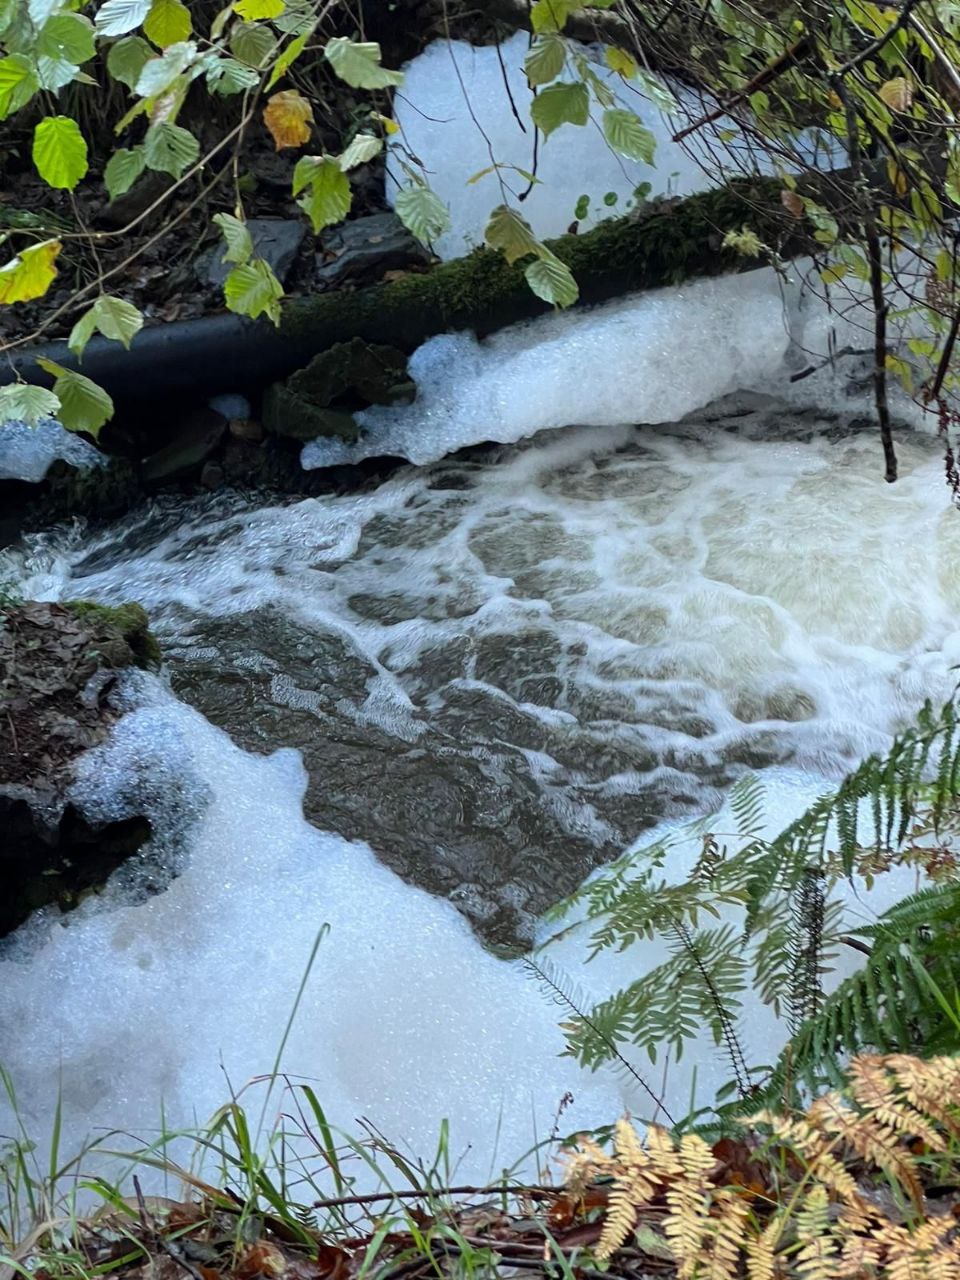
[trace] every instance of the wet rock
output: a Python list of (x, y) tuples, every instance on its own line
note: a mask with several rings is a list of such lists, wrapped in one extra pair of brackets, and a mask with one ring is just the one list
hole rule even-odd
[(386, 271), (403, 270), (420, 270), (430, 265), (433, 256), (403, 225), (395, 213), (383, 212), (347, 222), (325, 234), (322, 245), (323, 264), (318, 267), (316, 275), (321, 285), (334, 290), (348, 281), (358, 284), (370, 283), (380, 279)]
[(84, 893), (104, 883), (119, 866), (144, 845), (151, 835), (151, 823), (142, 815), (103, 824), (89, 822), (73, 804), (67, 803), (54, 791), (0, 783), (0, 829), (5, 833), (0, 848), (0, 869), (5, 891), (0, 897), (0, 938), (20, 926), (35, 909), (54, 904), (64, 911), (74, 907)]
[(187, 476), (199, 470), (206, 459), (219, 447), (228, 426), (222, 415), (211, 409), (205, 408), (186, 414), (172, 440), (165, 446), (142, 461), (140, 467), (140, 477), (145, 484), (157, 485)]
[(134, 603), (113, 608), (81, 600), (64, 605), (32, 602), (5, 607), (0, 614), (0, 803), (0, 868), (4, 889), (0, 896), (0, 937), (18, 925), (36, 907), (52, 903), (69, 908), (80, 893), (101, 882), (151, 835), (149, 820), (136, 813), (120, 821), (92, 822), (68, 800), (74, 762), (82, 752), (104, 741), (118, 714), (108, 698), (119, 671), (127, 667), (155, 665), (160, 655), (143, 610)]
[[(402, 877), (455, 903), (486, 943), (515, 950), (530, 944), (536, 917), (663, 814), (662, 785), (634, 778), (630, 788), (608, 784), (608, 774), (654, 766), (657, 761), (637, 746), (603, 752), (600, 733), (578, 754), (561, 727), (550, 727), (504, 693), (458, 682), (450, 666), (451, 687), (437, 688), (434, 675), (427, 708), (415, 696), (408, 716), (389, 723), (366, 709), (383, 673), (341, 634), (312, 629), (269, 607), (238, 618), (194, 618), (165, 652), (175, 691), (247, 749), (267, 753), (282, 746), (300, 749), (309, 777), (304, 812), (317, 827), (368, 842), (378, 857)], [(538, 664), (545, 659), (545, 645), (532, 644)]]
[(267, 431), (275, 435), (304, 442), (320, 437), (334, 436), (353, 441), (359, 437), (359, 428), (351, 412), (319, 407), (293, 391), (286, 385), (277, 383), (271, 386), (265, 395), (263, 409), (263, 424)]
[(388, 405), (411, 400), (416, 390), (407, 373), (407, 356), (394, 347), (368, 343), (358, 337), (336, 345), (314, 357), (306, 367), (291, 376), (287, 384), (293, 391), (322, 407), (350, 402), (366, 405)]
[[(299, 220), (271, 219), (249, 219), (246, 225), (253, 241), (255, 255), (267, 261), (281, 284), (285, 282), (306, 234), (306, 225)], [(206, 282), (221, 288), (235, 264), (221, 261), (224, 250), (219, 246), (201, 261), (201, 273)]]
[(356, 410), (375, 404), (383, 405), (412, 401), (416, 388), (408, 377), (406, 356), (394, 347), (372, 344), (355, 337), (349, 342), (339, 343), (319, 354), (302, 370), (294, 374), (284, 384), (275, 384), (268, 390), (264, 404), (264, 426), (274, 434), (304, 442), (322, 436), (336, 436), (350, 440), (357, 439), (359, 428), (353, 415)]

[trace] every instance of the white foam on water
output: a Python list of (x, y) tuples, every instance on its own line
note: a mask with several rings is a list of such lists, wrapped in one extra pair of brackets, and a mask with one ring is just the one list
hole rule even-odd
[[(403, 883), (361, 846), (308, 827), (300, 811), (305, 775), (297, 753), (284, 749), (264, 759), (248, 755), (153, 681), (147, 681), (147, 703), (120, 720), (110, 744), (85, 758), (88, 797), (102, 803), (104, 780), (122, 790), (144, 759), (162, 758), (198, 775), (213, 796), (191, 841), (189, 866), (167, 891), (135, 906), (81, 909), (62, 926), (41, 921), (21, 934), (22, 957), (0, 958), (0, 1023), (4, 1029), (3, 1061), (18, 1084), (23, 1122), (38, 1138), (49, 1131), (60, 1090), (68, 1143), (96, 1130), (120, 1128), (151, 1141), (157, 1134), (161, 1104), (171, 1129), (206, 1118), (253, 1074), (269, 1072), (318, 930), (329, 921), (285, 1055), (284, 1067), (312, 1080), (332, 1123), (355, 1132), (357, 1118), (367, 1115), (395, 1143), (429, 1158), (445, 1116), (451, 1119), (451, 1156), (465, 1155), (461, 1176), (485, 1178), (549, 1132), (557, 1106), (567, 1089), (578, 1095), (570, 1123), (600, 1123), (623, 1106), (622, 1090), (609, 1076), (585, 1080), (571, 1062), (556, 1057), (562, 1046), (554, 1011), (518, 968), (485, 953), (451, 905)], [(0, 1105), (0, 1133), (12, 1132), (5, 1098)]]
[(105, 464), (105, 458), (89, 443), (63, 428), (61, 424), (52, 420), (42, 420), (33, 426), (20, 422), (9, 421), (0, 424), (0, 479), (14, 479), (36, 483), (43, 480), (52, 462), (61, 459), (78, 468), (88, 468)]
[[(715, 111), (717, 102), (678, 83), (651, 76), (645, 84), (625, 82), (609, 70), (600, 47), (578, 47), (578, 54), (590, 61), (591, 71), (621, 106), (635, 112), (654, 137), (654, 164), (631, 160), (613, 151), (604, 138), (595, 101), (587, 126), (564, 125), (539, 142), (535, 153), (530, 108), (534, 96), (522, 67), (530, 40), (521, 32), (495, 46), (476, 47), (461, 41), (436, 40), (405, 67), (405, 83), (395, 97), (395, 118), (401, 130), (388, 147), (388, 198), (393, 199), (408, 182), (410, 163), (422, 165), (427, 181), (449, 209), (452, 226), (432, 246), (443, 260), (455, 259), (482, 243), (491, 208), (506, 201), (519, 209), (541, 239), (562, 235), (575, 219), (583, 230), (605, 219), (622, 215), (635, 205), (637, 187), (648, 187), (647, 197), (686, 196), (716, 184), (719, 165), (727, 173), (771, 173), (770, 161), (744, 137), (734, 120), (724, 114), (680, 143), (672, 141), (675, 133)], [(794, 144), (809, 166), (825, 170), (842, 161), (842, 148), (811, 131), (802, 133)], [(581, 196), (588, 196), (589, 214), (577, 220), (575, 208)], [(535, 168), (537, 182), (531, 186), (527, 175)]]
[[(443, 259), (457, 258), (483, 242), (483, 232), (492, 207), (505, 201), (496, 175), (490, 173), (474, 182), (469, 180), (496, 161), (511, 204), (529, 183), (516, 169), (536, 172), (537, 181), (519, 207), (540, 238), (562, 235), (575, 218), (575, 207), (581, 194), (590, 197), (590, 214), (584, 226), (625, 212), (636, 188), (647, 182), (653, 195), (688, 195), (707, 186), (707, 149), (697, 137), (685, 148), (671, 141), (674, 131), (706, 109), (683, 87), (662, 85), (663, 96), (675, 95), (677, 111), (669, 117), (609, 70), (598, 50), (583, 49), (596, 75), (618, 99), (618, 104), (637, 112), (656, 140), (655, 162), (652, 166), (617, 155), (607, 144), (598, 125), (564, 126), (540, 141), (536, 163), (530, 109), (532, 93), (522, 66), (530, 41), (521, 33), (495, 47), (474, 47), (462, 41), (435, 41), (405, 67), (405, 83), (396, 97), (395, 113), (400, 132), (390, 147), (388, 193), (392, 198), (408, 181), (402, 164), (414, 157), (423, 164), (430, 186), (451, 210), (452, 227), (433, 246)], [(752, 157), (741, 149), (727, 147), (735, 167), (751, 167)], [(612, 204), (603, 201), (612, 194), (618, 198)], [(576, 175), (577, 189), (571, 187), (571, 175)]]
[(671, 422), (733, 390), (772, 383), (782, 368), (790, 343), (782, 283), (772, 271), (759, 271), (635, 295), (589, 310), (553, 315), (502, 330), (480, 343), (470, 334), (443, 335), (430, 339), (413, 354), (408, 368), (418, 387), (417, 402), (407, 407), (367, 410), (357, 416), (364, 433), (356, 444), (318, 438), (304, 446), (301, 463), (308, 469), (356, 461), (369, 456), (403, 456), (421, 465), (478, 441), (514, 442), (543, 429), (573, 425)]

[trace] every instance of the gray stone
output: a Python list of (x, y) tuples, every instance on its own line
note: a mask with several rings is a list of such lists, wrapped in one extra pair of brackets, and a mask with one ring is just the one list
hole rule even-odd
[[(306, 233), (306, 225), (296, 220), (270, 219), (250, 219), (246, 224), (252, 238), (256, 255), (266, 260), (281, 283), (285, 281)], [(223, 250), (218, 246), (211, 254), (202, 258), (202, 273), (208, 282), (219, 287), (223, 285), (234, 264), (221, 261)]]
[(322, 240), (322, 263), (316, 273), (318, 281), (327, 288), (336, 288), (346, 281), (362, 284), (380, 279), (386, 271), (417, 269), (430, 265), (433, 256), (403, 225), (393, 212), (384, 212), (349, 221), (327, 232)]

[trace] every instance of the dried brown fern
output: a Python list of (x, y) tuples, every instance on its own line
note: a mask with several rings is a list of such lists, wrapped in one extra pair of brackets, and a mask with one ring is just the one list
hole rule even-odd
[(763, 1111), (748, 1122), (740, 1171), (733, 1166), (730, 1141), (713, 1148), (694, 1133), (678, 1138), (653, 1125), (642, 1139), (628, 1119), (617, 1123), (612, 1153), (585, 1141), (570, 1158), (567, 1181), (579, 1196), (597, 1176), (613, 1181), (596, 1257), (609, 1261), (625, 1244), (657, 1241), (657, 1249), (672, 1254), (677, 1280), (926, 1280), (960, 1280), (960, 1215), (927, 1200), (926, 1190), (935, 1171), (938, 1185), (956, 1188), (954, 1198), (960, 1205), (960, 1060), (939, 1057), (928, 1062), (902, 1055), (864, 1055), (850, 1064), (847, 1089), (817, 1098), (803, 1114), (783, 1115)]

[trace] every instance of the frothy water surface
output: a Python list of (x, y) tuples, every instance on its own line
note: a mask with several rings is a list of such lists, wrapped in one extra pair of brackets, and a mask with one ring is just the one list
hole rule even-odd
[(269, 1068), (300, 971), (320, 922), (332, 923), (285, 1061), (313, 1077), (339, 1122), (364, 1112), (393, 1135), (427, 1146), (441, 1116), (453, 1115), (475, 1172), (489, 1172), (490, 1115), (502, 1107), (504, 1143), (515, 1150), (529, 1141), (531, 1105), (542, 1131), (567, 1087), (579, 1096), (572, 1124), (609, 1120), (623, 1104), (622, 1084), (557, 1060), (556, 1014), (513, 966), (484, 951), (451, 901), (488, 941), (515, 943), (533, 935), (539, 912), (656, 823), (706, 810), (744, 769), (777, 765), (773, 827), (783, 823), (832, 778), (911, 719), (923, 697), (945, 698), (960, 649), (960, 524), (944, 487), (937, 443), (918, 434), (901, 440), (901, 481), (882, 483), (876, 437), (751, 398), (668, 428), (574, 429), (400, 473), (373, 493), (262, 505), (229, 495), (186, 504), (164, 499), (106, 534), (38, 537), (14, 566), (26, 595), (142, 601), (167, 651), (172, 686), (252, 755), (148, 680), (143, 707), (126, 718), (90, 778), (124, 774), (151, 753), (195, 773), (209, 798), (195, 814), (187, 871), (158, 898), (82, 915), (24, 940), (24, 956), (1, 960), (0, 1005), (12, 1067), (37, 1117), (50, 1107), (61, 1058), (67, 1108), (85, 1123), (152, 1124), (161, 1093), (173, 1115), (205, 1114), (224, 1096), (218, 1057), (235, 1080)]

